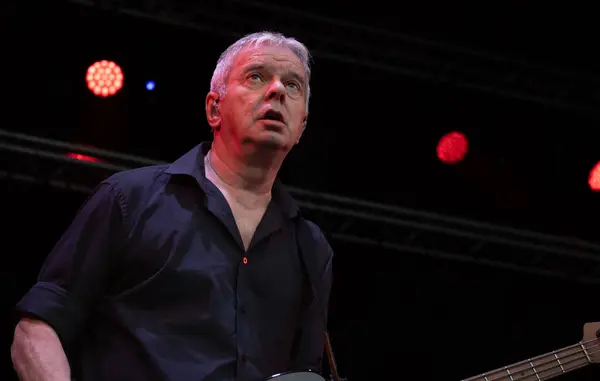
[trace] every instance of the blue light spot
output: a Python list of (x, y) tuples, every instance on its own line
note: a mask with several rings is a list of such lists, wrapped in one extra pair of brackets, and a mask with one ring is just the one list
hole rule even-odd
[(146, 86), (147, 90), (151, 91), (154, 90), (155, 87), (155, 83), (152, 81), (148, 81), (146, 84)]

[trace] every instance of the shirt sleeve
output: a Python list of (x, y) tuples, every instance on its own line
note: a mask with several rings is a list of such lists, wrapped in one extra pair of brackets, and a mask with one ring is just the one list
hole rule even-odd
[(322, 234), (318, 250), (322, 259), (319, 264), (320, 268), (319, 273), (320, 277), (314, 286), (314, 291), (318, 297), (312, 299), (308, 307), (302, 315), (297, 333), (295, 339), (296, 343), (292, 356), (292, 370), (311, 370), (321, 374), (325, 344), (325, 333), (327, 328), (328, 310), (328, 306), (332, 283), (332, 267), (333, 251)]
[(64, 345), (73, 341), (82, 329), (91, 306), (102, 294), (106, 286), (115, 254), (120, 251), (125, 240), (124, 199), (121, 193), (117, 191), (114, 184), (101, 183), (79, 210), (71, 224), (57, 243), (47, 258), (39, 274), (37, 283), (26, 293), (16, 306), (17, 315), (37, 318), (49, 324), (57, 333)]

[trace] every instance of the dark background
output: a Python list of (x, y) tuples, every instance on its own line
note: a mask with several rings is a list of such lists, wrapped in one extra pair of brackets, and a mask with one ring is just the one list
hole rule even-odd
[[(311, 107), (308, 128), (300, 145), (292, 152), (281, 173), (284, 182), (297, 187), (554, 234), (597, 241), (600, 195), (589, 190), (588, 172), (600, 158), (598, 118), (593, 107), (585, 112), (501, 96), (336, 60), (323, 45), (314, 57)], [(211, 135), (204, 114), (204, 100), (217, 57), (239, 34), (278, 26), (278, 15), (261, 18), (261, 11), (241, 12), (244, 1), (222, 2), (218, 10), (253, 23), (237, 23), (230, 35), (207, 27), (196, 29), (118, 13), (109, 1), (106, 9), (61, 1), (8, 3), (4, 85), (3, 129), (85, 144), (166, 161), (173, 160)], [(583, 322), (599, 320), (598, 287), (333, 241), (336, 257), (335, 282), (331, 308), (331, 333), (340, 371), (351, 380), (385, 378), (462, 379), (579, 341)], [(589, 86), (598, 74), (591, 10), (509, 2), (498, 4), (443, 5), (421, 1), (420, 5), (331, 2), (326, 4), (310, 1), (285, 7), (370, 26), (381, 30), (525, 60), (573, 72)], [(44, 258), (83, 201), (85, 195), (2, 180), (0, 189), (3, 229), (5, 306), (9, 309), (33, 283)], [(88, 66), (100, 59), (116, 60), (125, 72), (125, 88), (114, 97), (101, 100), (86, 89), (84, 77)], [(469, 137), (470, 149), (465, 161), (453, 167), (440, 163), (435, 154), (436, 143), (444, 133), (459, 129)], [(13, 327), (6, 325), (3, 339), (6, 378), (12, 377), (8, 352)], [(302, 30), (299, 25), (277, 28), (302, 40), (314, 41), (309, 29)], [(562, 379), (597, 380), (598, 368), (590, 367)], [(145, 90), (145, 81), (154, 80), (158, 86), (152, 93)], [(296, 12), (287, 18), (305, 17)], [(423, 43), (422, 50), (435, 48)]]

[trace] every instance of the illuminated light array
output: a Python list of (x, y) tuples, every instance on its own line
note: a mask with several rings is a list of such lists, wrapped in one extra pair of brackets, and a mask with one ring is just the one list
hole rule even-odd
[(86, 78), (87, 86), (96, 96), (107, 97), (114, 95), (123, 87), (124, 76), (120, 67), (112, 61), (103, 60), (95, 63), (88, 68)]

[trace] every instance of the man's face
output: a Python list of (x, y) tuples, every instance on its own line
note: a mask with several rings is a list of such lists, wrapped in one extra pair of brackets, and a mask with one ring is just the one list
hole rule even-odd
[(226, 137), (243, 144), (250, 143), (288, 151), (297, 143), (304, 129), (304, 122), (306, 118), (306, 78), (302, 63), (292, 51), (284, 47), (260, 46), (242, 50), (235, 59), (227, 81), (226, 95), (220, 102), (219, 108), (220, 118), (220, 133)]

